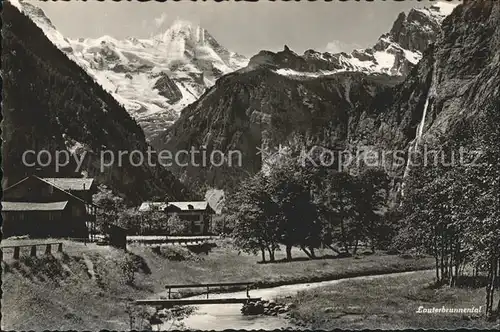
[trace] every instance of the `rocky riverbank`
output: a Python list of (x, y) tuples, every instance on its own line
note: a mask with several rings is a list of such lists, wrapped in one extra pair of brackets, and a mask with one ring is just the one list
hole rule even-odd
[(251, 316), (254, 315), (260, 315), (275, 316), (283, 314), (285, 315), (296, 306), (292, 302), (285, 304), (280, 304), (273, 300), (260, 300), (258, 301), (251, 301), (243, 305), (241, 311), (243, 315)]
[(309, 322), (294, 318), (291, 312), (298, 307), (292, 302), (287, 302), (285, 301), (293, 299), (289, 296), (284, 299), (284, 302), (277, 302), (273, 300), (267, 300), (253, 301), (246, 304), (242, 306), (241, 313), (245, 316), (274, 316), (281, 317), (287, 320), (289, 323), (297, 328), (304, 328), (308, 326), (308, 323)]

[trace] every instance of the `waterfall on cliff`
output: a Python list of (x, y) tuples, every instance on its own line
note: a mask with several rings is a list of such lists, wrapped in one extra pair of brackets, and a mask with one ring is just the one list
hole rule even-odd
[[(403, 176), (403, 179), (407, 177), (409, 173), (411, 167), (412, 161), (411, 159), (414, 151), (417, 151), (419, 143), (422, 139), (426, 118), (428, 111), (429, 107), (432, 107), (431, 99), (435, 97), (436, 92), (435, 88), (435, 84), (436, 62), (434, 62), (433, 67), (431, 80), (428, 92), (427, 93), (421, 120), (417, 128), (416, 136), (413, 141), (409, 144), (408, 153), (408, 158)], [(401, 188), (401, 194), (404, 195), (404, 182)]]

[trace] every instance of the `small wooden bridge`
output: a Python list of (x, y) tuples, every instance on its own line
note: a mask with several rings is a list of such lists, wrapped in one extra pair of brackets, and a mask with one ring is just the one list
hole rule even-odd
[[(258, 301), (262, 298), (252, 298), (249, 294), (250, 286), (254, 283), (248, 282), (236, 282), (232, 283), (220, 283), (198, 284), (170, 285), (165, 286), (168, 290), (168, 299), (135, 300), (135, 303), (142, 305), (157, 305), (165, 307), (171, 307), (177, 305), (215, 304), (229, 304), (242, 303), (242, 304), (254, 301)], [(210, 291), (222, 287), (237, 287), (239, 286), (246, 286), (246, 297), (215, 298), (209, 298)], [(206, 288), (206, 298), (192, 299), (194, 298), (184, 299), (172, 299), (171, 297), (172, 289), (180, 289), (182, 288)]]

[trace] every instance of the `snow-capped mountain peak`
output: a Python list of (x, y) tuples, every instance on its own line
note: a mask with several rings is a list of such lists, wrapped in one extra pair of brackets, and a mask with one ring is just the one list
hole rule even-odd
[(51, 21), (39, 7), (34, 6), (27, 2), (20, 0), (9, 0), (10, 3), (14, 5), (17, 9), (26, 15), (38, 26), (42, 29), (51, 42), (55, 44), (58, 48), (64, 51), (71, 51), (71, 46), (69, 40), (62, 35), (55, 27)]
[(165, 31), (148, 39), (142, 39), (134, 37), (119, 39), (106, 35), (96, 38), (67, 39), (54, 26), (41, 9), (21, 0), (9, 0), (34, 21), (44, 32), (47, 37), (72, 60), (79, 65), (131, 113), (143, 128), (148, 138), (152, 140), (158, 132), (164, 131), (178, 117), (181, 110), (189, 104), (195, 101), (207, 88), (211, 87), (220, 76), (246, 66), (248, 62), (246, 58), (228, 50), (221, 45), (203, 28), (185, 20), (178, 19)]
[(164, 43), (168, 43), (172, 42), (176, 40), (182, 40), (189, 41), (196, 44), (204, 44), (204, 38), (205, 30), (199, 26), (195, 25), (190, 22), (185, 20), (177, 19), (165, 32), (152, 37), (156, 40), (162, 41)]
[(445, 2), (438, 2), (429, 7), (412, 9), (405, 13), (400, 13), (389, 32), (381, 36), (372, 48), (354, 50), (349, 53), (342, 52), (338, 53), (320, 52), (313, 50), (308, 50), (301, 56), (297, 55), (287, 47), (281, 52), (276, 53), (263, 51), (250, 59), (250, 65), (266, 64), (276, 67), (276, 73), (287, 76), (302, 77), (315, 77), (328, 75), (343, 71), (354, 71), (370, 73), (380, 73), (401, 76), (405, 76), (409, 71), (422, 57), (422, 53), (429, 45), (434, 42), (439, 34), (442, 22), (453, 10), (458, 5)]
[(443, 19), (451, 14), (458, 4), (454, 3), (453, 3), (441, 1), (434, 4), (429, 7), (427, 7), (420, 9), (415, 9), (430, 13), (429, 14), (429, 15), (442, 17), (441, 18)]
[(109, 36), (104, 36), (96, 39), (72, 40), (73, 54), (91, 70), (97, 72), (99, 77), (113, 83), (111, 91), (123, 101), (124, 105), (138, 121), (145, 131), (148, 138), (153, 138), (157, 133), (164, 130), (176, 119), (183, 108), (194, 101), (221, 76), (245, 66), (247, 59), (223, 47), (203, 28), (184, 20), (177, 20), (165, 31), (148, 39), (142, 39), (131, 37), (119, 40)]
[(190, 22), (185, 20), (178, 19), (164, 32), (153, 37), (152, 40), (158, 49), (162, 49), (169, 61), (181, 61), (190, 62), (194, 61), (203, 66), (199, 61), (207, 60), (216, 65), (215, 68), (224, 72), (228, 72), (238, 68), (245, 63), (234, 62), (232, 58), (235, 54), (230, 52), (219, 44), (205, 29)]
[(283, 51), (277, 53), (262, 51), (250, 60), (226, 49), (204, 28), (185, 20), (177, 20), (163, 32), (146, 39), (131, 37), (119, 39), (106, 35), (95, 39), (89, 38), (67, 39), (57, 30), (41, 9), (20, 0), (9, 0), (32, 19), (44, 32), (49, 39), (71, 59), (79, 65), (131, 113), (143, 128), (150, 141), (177, 119), (181, 110), (196, 100), (223, 75), (250, 65), (264, 63), (275, 67), (275, 71), (281, 75), (313, 77), (327, 75), (342, 71), (355, 71), (405, 76), (411, 67), (419, 61), (428, 45), (436, 40), (442, 21), (457, 5), (445, 2), (438, 2), (427, 8), (414, 9), (399, 15), (389, 32), (381, 36), (372, 48), (355, 50), (349, 53), (332, 53), (309, 50), (302, 55), (298, 55), (285, 46)]

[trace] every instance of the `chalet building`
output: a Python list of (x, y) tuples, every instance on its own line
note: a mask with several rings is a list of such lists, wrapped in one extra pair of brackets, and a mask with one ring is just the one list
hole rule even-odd
[(210, 233), (212, 218), (215, 212), (208, 203), (207, 201), (194, 201), (190, 202), (143, 202), (139, 208), (139, 212), (156, 211), (164, 211), (167, 219), (176, 214), (182, 222), (188, 223), (188, 230), (186, 235), (206, 235)]
[(3, 220), (2, 229), (4, 237), (24, 235), (28, 235), (33, 238), (58, 237), (87, 238), (94, 225), (97, 206), (92, 203), (92, 195), (95, 189), (92, 179), (64, 178), (42, 178), (32, 175), (3, 190), (2, 209), (2, 216)]

